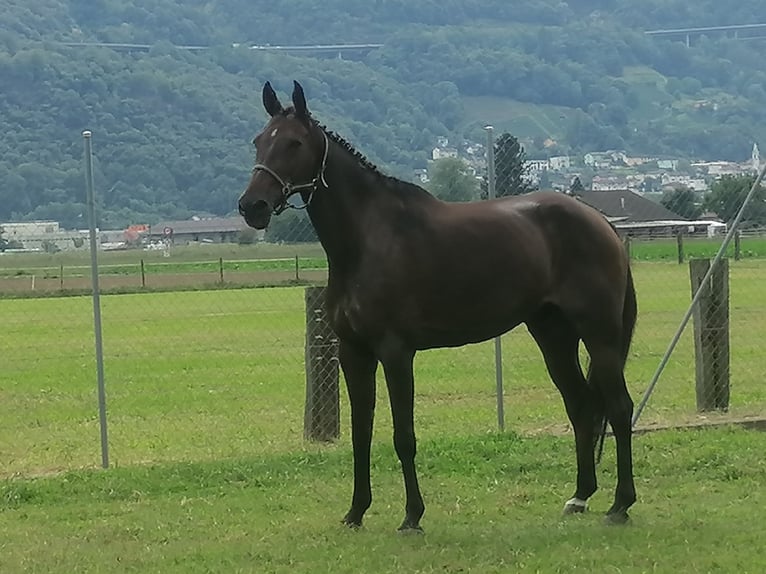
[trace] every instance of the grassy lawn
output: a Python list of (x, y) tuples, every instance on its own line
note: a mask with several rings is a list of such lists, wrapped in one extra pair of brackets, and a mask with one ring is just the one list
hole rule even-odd
[[(599, 474), (602, 488), (591, 501), (592, 513), (563, 519), (560, 505), (572, 494), (575, 463), (571, 436), (560, 398), (545, 373), (540, 354), (523, 326), (503, 338), (507, 433), (496, 433), (493, 342), (421, 353), (416, 360), (416, 429), (419, 440), (418, 466), (427, 507), (424, 537), (401, 537), (394, 532), (402, 517), (403, 486), (391, 442), (391, 420), (385, 386), (380, 383), (373, 450), (373, 504), (362, 531), (350, 532), (338, 525), (351, 497), (351, 460), (347, 398), (341, 390), (341, 439), (324, 446), (303, 442), (305, 316), (302, 287), (112, 294), (102, 296), (111, 469), (101, 471), (90, 297), (0, 299), (0, 462), (0, 572), (593, 572), (761, 572), (766, 566), (760, 542), (765, 534), (759, 514), (766, 501), (766, 434), (736, 429), (655, 432), (634, 437), (638, 499), (630, 526), (610, 529), (601, 523), (615, 484), (614, 441), (609, 440)], [(731, 263), (731, 410), (725, 415), (696, 415), (691, 324), (668, 366), (639, 426), (764, 414), (766, 399), (762, 353), (766, 315), (763, 294), (766, 260), (752, 257)], [(626, 374), (635, 402), (640, 399), (690, 300), (688, 266), (675, 264), (674, 243), (636, 244), (648, 254), (633, 261), (640, 316)], [(178, 263), (203, 261), (191, 248)], [(127, 265), (118, 253), (109, 264)], [(711, 248), (704, 240), (688, 249)], [(301, 256), (316, 257), (307, 245)]]
[(563, 518), (559, 509), (572, 490), (574, 462), (570, 437), (481, 434), (459, 438), (435, 437), (421, 442), (417, 463), (427, 508), (423, 523), (425, 536), (401, 536), (394, 532), (403, 514), (403, 489), (398, 463), (388, 442), (376, 441), (373, 457), (373, 505), (360, 532), (347, 530), (338, 523), (350, 500), (350, 453), (348, 447), (306, 447), (289, 453), (260, 454), (255, 444), (247, 456), (210, 462), (139, 465), (102, 471), (77, 471), (58, 476), (0, 481), (0, 572), (180, 572), (333, 572), (495, 573), (517, 572), (763, 572), (766, 564), (761, 545), (766, 532), (760, 513), (766, 502), (765, 433), (721, 428), (701, 431), (664, 431), (635, 437), (635, 454), (638, 500), (627, 527), (610, 527), (601, 523), (615, 480), (613, 449), (611, 443), (599, 471), (601, 489), (592, 499), (590, 513)]
[[(102, 296), (105, 364), (112, 461), (119, 466), (168, 461), (204, 461), (257, 453), (272, 454), (301, 448), (305, 384), (303, 287), (108, 295)], [(0, 299), (3, 376), (0, 383), (0, 476), (29, 475), (92, 466), (99, 463), (91, 300), (87, 297)], [(417, 429), (420, 437), (473, 436), (496, 429), (493, 343), (489, 342), (460, 348), (426, 351), (416, 357)], [(626, 377), (636, 402), (640, 399), (690, 300), (686, 265), (638, 262), (634, 264), (640, 312)], [(763, 414), (766, 403), (761, 346), (766, 318), (762, 292), (766, 261), (748, 260), (731, 265), (731, 416)], [(568, 423), (558, 394), (546, 375), (538, 350), (522, 325), (503, 339), (507, 427), (522, 433), (567, 432)], [(647, 425), (695, 421), (694, 359), (690, 327), (682, 338), (640, 423)], [(389, 441), (390, 417), (385, 386), (380, 384), (376, 436)], [(349, 439), (344, 418), (342, 444)], [(344, 390), (340, 409), (348, 413)]]
[[(288, 244), (282, 245), (259, 243), (254, 245), (214, 244), (185, 245), (172, 248), (170, 256), (166, 258), (162, 252), (136, 250), (99, 252), (99, 276), (130, 276), (140, 279), (142, 262), (145, 275), (150, 278), (178, 274), (208, 274), (210, 278), (217, 279), (222, 265), (225, 278), (234, 278), (239, 273), (295, 270), (296, 259), (301, 270), (327, 268), (326, 256), (318, 244)], [(5, 253), (0, 258), (0, 279), (25, 279), (33, 275), (40, 279), (63, 277), (65, 288), (68, 279), (90, 277), (90, 259), (87, 251), (50, 254), (39, 253), (29, 254)], [(675, 239), (633, 239), (631, 251), (633, 259), (639, 261), (677, 261), (677, 247)], [(714, 257), (720, 245), (721, 238), (696, 238), (686, 238), (684, 245), (685, 258)], [(766, 258), (766, 237), (743, 237), (741, 244), (742, 259)], [(732, 241), (727, 251), (727, 256), (734, 257), (734, 245)]]

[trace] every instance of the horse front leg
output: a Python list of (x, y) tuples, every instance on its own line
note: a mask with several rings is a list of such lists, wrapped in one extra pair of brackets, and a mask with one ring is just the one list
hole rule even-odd
[(384, 369), (391, 406), (394, 431), (393, 439), (396, 452), (401, 463), (406, 493), (405, 518), (398, 529), (403, 532), (422, 532), (420, 521), (425, 509), (418, 483), (415, 466), (416, 440), (414, 429), (414, 386), (413, 363), (415, 353), (396, 345), (386, 345), (379, 356)]
[(347, 387), (351, 410), (354, 480), (352, 501), (350, 509), (343, 519), (343, 523), (350, 527), (360, 527), (365, 513), (371, 504), (370, 465), (370, 453), (375, 403), (375, 378), (378, 362), (372, 352), (363, 347), (341, 340), (339, 347), (339, 357)]

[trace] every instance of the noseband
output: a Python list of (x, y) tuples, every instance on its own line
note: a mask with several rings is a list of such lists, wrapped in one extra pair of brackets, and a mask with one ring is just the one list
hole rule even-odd
[[(324, 141), (324, 150), (322, 160), (319, 171), (312, 181), (307, 183), (296, 185), (286, 181), (273, 170), (264, 164), (257, 164), (253, 167), (253, 171), (263, 171), (271, 175), (281, 186), (282, 200), (274, 209), (274, 214), (278, 215), (284, 211), (289, 207), (297, 209), (305, 209), (311, 202), (314, 192), (317, 190), (320, 183), (324, 188), (328, 188), (325, 178), (325, 172), (327, 161), (329, 144), (327, 136), (322, 130)], [(288, 200), (293, 194), (310, 189), (308, 198), (303, 205), (295, 206), (288, 204)]]

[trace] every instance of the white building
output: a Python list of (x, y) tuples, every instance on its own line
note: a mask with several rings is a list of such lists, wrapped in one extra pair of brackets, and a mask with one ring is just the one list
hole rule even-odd
[(453, 148), (447, 148), (435, 147), (432, 151), (432, 158), (434, 161), (446, 158), (458, 158), (458, 153), (457, 149)]
[(66, 250), (71, 250), (89, 247), (89, 230), (61, 230), (59, 223), (54, 221), (33, 221), (24, 222), (0, 223), (0, 227), (3, 231), (3, 238), (8, 241), (20, 244), (24, 250), (41, 251), (53, 249)]
[(554, 171), (558, 171), (566, 169), (570, 169), (571, 165), (571, 161), (569, 156), (554, 156), (549, 159), (549, 163), (550, 169)]
[(530, 172), (541, 172), (550, 169), (550, 164), (549, 160), (526, 160), (526, 166)]

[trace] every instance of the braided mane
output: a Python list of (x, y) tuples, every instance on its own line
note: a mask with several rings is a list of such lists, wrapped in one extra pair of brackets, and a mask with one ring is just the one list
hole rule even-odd
[[(329, 139), (342, 147), (359, 161), (362, 166), (381, 176), (388, 177), (380, 171), (378, 167), (369, 160), (362, 153), (357, 150), (345, 139), (337, 133), (330, 130), (324, 125), (314, 118), (309, 115), (309, 118), (312, 124), (322, 130)], [(287, 116), (295, 113), (294, 107), (290, 106), (282, 111), (282, 115)]]
[(337, 133), (330, 130), (316, 120), (312, 118), (313, 123), (323, 131), (330, 140), (338, 144), (351, 154), (365, 167), (378, 174), (383, 175), (375, 164), (368, 160), (367, 157), (353, 147), (350, 143)]

